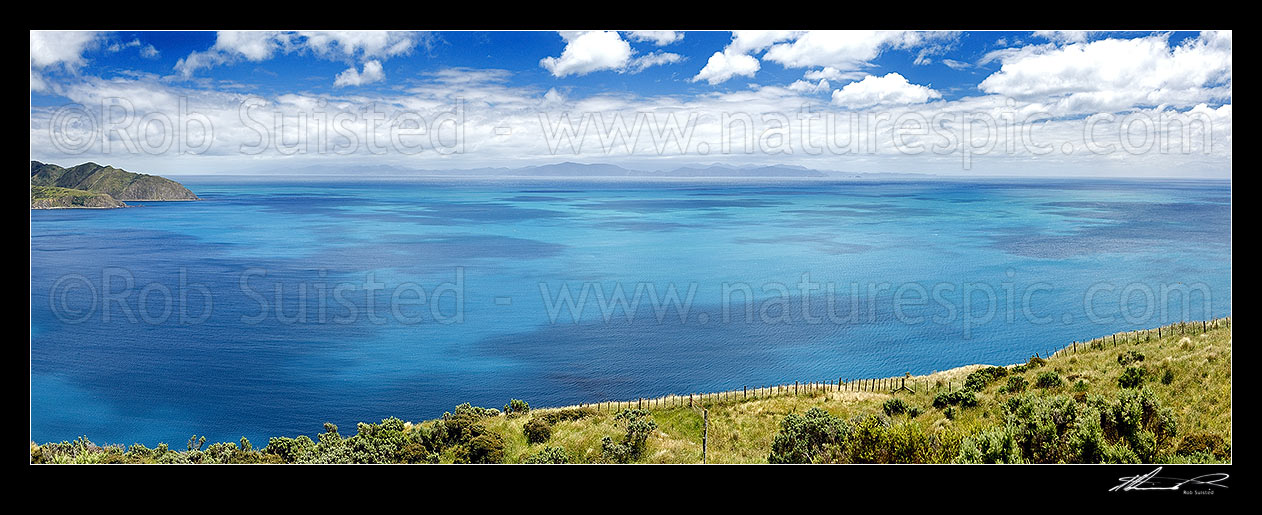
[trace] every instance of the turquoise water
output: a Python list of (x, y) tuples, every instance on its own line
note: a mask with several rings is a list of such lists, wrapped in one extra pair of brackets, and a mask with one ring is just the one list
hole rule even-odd
[[(432, 418), (462, 402), (500, 408), (513, 396), (543, 406), (802, 381), (923, 373), (971, 363), (1010, 363), (1089, 337), (1176, 321), (1231, 314), (1230, 182), (1065, 180), (837, 182), (358, 180), (181, 177), (204, 202), (149, 203), (135, 209), (31, 211), (31, 433), (39, 443), (87, 436), (98, 443), (181, 443), (194, 433), (215, 441), (319, 433), (325, 420), (346, 427), (391, 416), (414, 420)], [(633, 310), (613, 303), (619, 286), (629, 306), (638, 290), (641, 300)], [(574, 311), (556, 300), (564, 288), (572, 294)], [(665, 303), (672, 285), (680, 303)]]

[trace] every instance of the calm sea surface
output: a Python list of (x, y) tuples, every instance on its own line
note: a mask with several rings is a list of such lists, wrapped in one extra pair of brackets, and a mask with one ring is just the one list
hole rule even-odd
[(1231, 313), (1231, 186), (1229, 181), (1028, 180), (851, 182), (630, 182), (526, 180), (366, 180), (177, 177), (205, 201), (149, 203), (137, 209), (31, 211), (31, 433), (37, 442), (69, 440), (84, 434), (97, 443), (181, 444), (195, 433), (214, 441), (319, 433), (326, 420), (347, 427), (392, 416), (414, 421), (435, 417), (463, 402), (498, 408), (514, 397), (543, 406), (802, 381), (924, 373), (972, 363), (1007, 364), (1095, 335)]

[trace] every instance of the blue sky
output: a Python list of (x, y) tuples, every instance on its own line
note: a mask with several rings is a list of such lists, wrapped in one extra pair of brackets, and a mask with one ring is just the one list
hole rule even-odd
[[(907, 171), (931, 173), (1077, 175), (1085, 169), (1106, 170), (1106, 175), (1230, 176), (1231, 32), (1025, 32), (724, 31), (639, 33), (627, 31), (561, 32), (453, 32), (227, 33), (201, 32), (31, 33), (32, 157), (68, 162), (84, 157), (143, 166), (148, 162), (191, 169), (247, 170), (324, 163), (346, 159), (419, 169), (525, 165), (559, 161), (604, 162), (656, 169), (700, 163), (792, 164), (837, 171)], [(260, 152), (242, 156), (241, 145), (255, 132), (239, 106), (250, 98), (260, 99), (268, 116), (301, 118), (304, 105), (355, 113), (370, 105), (392, 120), (409, 111), (430, 122), (448, 111), (461, 114), (463, 147), (454, 152), (387, 152)], [(968, 112), (999, 121), (996, 129), (1037, 130), (1043, 146), (1065, 151), (1040, 152), (1008, 149), (1015, 136), (993, 136), (1001, 152), (910, 152), (897, 148), (898, 129), (877, 127), (873, 151), (812, 153), (810, 146), (830, 136), (778, 128), (804, 109), (850, 120), (859, 115), (917, 116), (931, 123), (935, 115)], [(710, 140), (668, 153), (644, 134), (620, 150), (598, 141), (579, 150), (558, 152), (554, 122), (562, 115), (605, 122), (619, 115), (631, 120), (645, 112), (699, 120), (693, 137)], [(214, 142), (198, 153), (98, 145), (69, 149), (53, 140), (73, 135), (57, 113), (76, 105), (94, 115), (92, 139), (140, 138), (139, 121), (152, 112), (180, 123), (181, 108), (211, 122)], [(1152, 152), (1132, 143), (1123, 153), (1086, 152), (1087, 148), (1118, 146), (1120, 134), (1149, 132), (1156, 142), (1166, 137), (1165, 116), (1206, 125), (1209, 136), (1181, 134), (1180, 140), (1212, 141), (1208, 154), (1195, 148)], [(701, 152), (734, 137), (715, 127), (734, 111), (753, 116), (759, 148), (754, 152)], [(103, 128), (110, 104), (121, 98), (130, 118), (112, 136)], [(1111, 137), (1096, 143), (1082, 141), (1086, 124), (1103, 116), (1114, 119), (1090, 130)], [(788, 152), (774, 145), (774, 132), (783, 130)], [(1113, 126), (1141, 115), (1161, 122), (1130, 122), (1125, 128)]]

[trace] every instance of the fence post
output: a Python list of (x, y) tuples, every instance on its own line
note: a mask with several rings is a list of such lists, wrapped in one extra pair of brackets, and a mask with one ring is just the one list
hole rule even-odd
[(703, 409), (703, 430), (702, 453), (702, 463), (705, 464), (707, 460), (708, 427), (708, 409)]

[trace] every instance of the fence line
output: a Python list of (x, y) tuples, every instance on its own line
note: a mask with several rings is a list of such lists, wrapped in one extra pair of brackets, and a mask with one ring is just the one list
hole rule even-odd
[[(915, 391), (951, 392), (962, 386), (962, 382), (935, 380), (931, 381), (927, 375), (918, 377), (850, 378), (840, 377), (834, 381), (830, 379), (819, 381), (784, 383), (735, 389), (704, 393), (672, 394), (649, 398), (642, 397), (629, 401), (607, 401), (574, 404), (568, 406), (535, 408), (541, 410), (549, 410), (573, 408), (592, 408), (599, 412), (615, 412), (625, 409), (689, 408), (706, 406), (721, 402), (777, 397), (781, 396), (836, 392), (889, 392), (905, 387)], [(1206, 332), (1210, 329), (1231, 328), (1231, 316), (1204, 321), (1180, 322), (1151, 329), (1123, 332), (1084, 341), (1075, 341), (1065, 347), (1040, 354), (1036, 352), (1033, 356), (1048, 359), (1082, 350), (1099, 350), (1129, 343), (1142, 343), (1174, 334), (1184, 335), (1191, 331)]]

